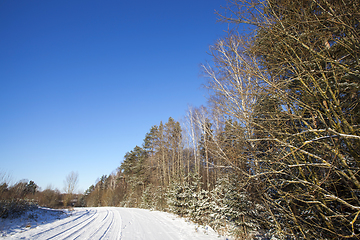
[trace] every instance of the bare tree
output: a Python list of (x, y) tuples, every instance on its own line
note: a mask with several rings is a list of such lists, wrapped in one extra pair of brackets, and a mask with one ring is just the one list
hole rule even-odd
[(5, 172), (0, 172), (0, 200), (6, 199), (8, 194), (8, 188), (10, 187), (10, 183), (11, 179), (10, 175)]
[(11, 177), (8, 173), (4, 172), (1, 172), (0, 170), (0, 185), (7, 184), (5, 185), (9, 185), (11, 181)]
[(78, 172), (71, 171), (68, 175), (67, 175), (65, 180), (64, 181), (64, 190), (66, 194), (66, 195), (64, 199), (64, 206), (67, 206), (69, 202), (70, 200), (71, 202), (72, 197), (76, 190), (78, 186), (78, 180), (79, 182), (78, 176)]

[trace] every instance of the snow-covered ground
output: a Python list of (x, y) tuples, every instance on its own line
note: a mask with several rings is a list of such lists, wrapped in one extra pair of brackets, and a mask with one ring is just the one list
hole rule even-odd
[(119, 239), (123, 240), (146, 239), (154, 239), (159, 240), (166, 239), (202, 239), (206, 240), (211, 239), (227, 239), (224, 237), (220, 237), (209, 227), (200, 227), (193, 223), (187, 221), (172, 214), (162, 212), (131, 208), (103, 207), (98, 208), (75, 208), (74, 211), (65, 211), (40, 208), (29, 211), (25, 214), (18, 218), (12, 219), (0, 219), (0, 238), (7, 239)]

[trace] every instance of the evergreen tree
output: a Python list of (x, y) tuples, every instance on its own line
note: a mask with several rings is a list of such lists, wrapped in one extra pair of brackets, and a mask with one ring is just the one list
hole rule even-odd
[(244, 237), (251, 233), (255, 233), (259, 229), (260, 225), (258, 221), (259, 211), (258, 206), (252, 202), (248, 192), (239, 188), (239, 181), (237, 176), (233, 174), (230, 174), (218, 180), (215, 188), (211, 192), (211, 205), (212, 219), (211, 224), (216, 229), (226, 229), (239, 237)]
[(133, 207), (137, 206), (141, 201), (141, 197), (143, 190), (144, 192), (145, 187), (148, 182), (148, 173), (147, 175), (145, 160), (146, 162), (146, 151), (140, 147), (136, 146), (134, 149), (126, 154), (120, 168), (125, 178), (126, 184), (128, 185), (126, 199), (127, 197), (128, 206)]

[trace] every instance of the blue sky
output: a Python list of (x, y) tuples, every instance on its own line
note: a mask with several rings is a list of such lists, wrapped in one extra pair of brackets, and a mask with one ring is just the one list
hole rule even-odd
[(199, 106), (206, 103), (205, 91), (200, 88), (204, 80), (200, 75), (200, 64), (212, 59), (208, 54), (209, 46), (222, 36), (227, 26), (216, 22), (218, 17), (213, 12), (226, 4), (223, 0), (184, 0), (180, 1), (150, 0), (109, 0), (105, 1), (83, 0), (42, 1), (36, 0), (0, 0), (0, 172), (10, 173), (13, 183), (22, 179), (34, 180), (43, 190), (49, 185), (62, 190), (65, 177), (72, 171), (79, 172), (79, 190), (85, 190), (104, 174), (108, 175), (119, 166), (126, 152), (141, 144), (145, 135), (152, 126), (171, 117), (178, 120), (185, 115), (188, 105)]

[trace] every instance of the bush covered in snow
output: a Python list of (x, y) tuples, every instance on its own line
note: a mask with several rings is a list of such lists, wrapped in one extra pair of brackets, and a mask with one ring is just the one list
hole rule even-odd
[(27, 211), (27, 210), (38, 207), (32, 201), (21, 199), (14, 199), (10, 200), (1, 200), (0, 203), (0, 217), (3, 218), (12, 218), (17, 217), (23, 214)]
[(168, 202), (170, 211), (180, 216), (185, 217), (196, 223), (203, 225), (209, 225), (220, 233), (225, 234), (231, 233), (234, 236), (241, 237), (256, 234), (260, 227), (256, 220), (261, 211), (259, 207), (249, 200), (249, 197), (245, 191), (240, 191), (237, 185), (236, 176), (221, 178), (216, 184), (215, 188), (210, 192), (201, 188), (201, 179), (196, 175), (191, 175), (183, 184), (173, 183), (169, 189), (167, 195)]

